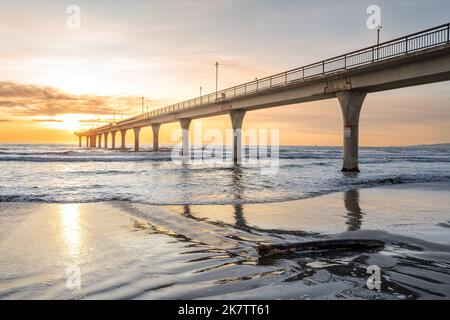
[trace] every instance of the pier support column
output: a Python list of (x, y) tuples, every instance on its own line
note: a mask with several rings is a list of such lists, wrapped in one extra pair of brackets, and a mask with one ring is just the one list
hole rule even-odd
[(94, 148), (96, 147), (97, 137), (97, 135), (93, 135), (92, 138), (92, 143), (91, 147)]
[(232, 110), (230, 113), (230, 117), (232, 122), (233, 132), (233, 159), (234, 163), (239, 164), (241, 163), (242, 159), (242, 125), (243, 121), (246, 111), (242, 110)]
[(134, 132), (134, 151), (137, 152), (139, 151), (139, 136), (141, 128), (133, 128)]
[(85, 136), (86, 138), (86, 147), (89, 147), (89, 141), (90, 137), (89, 136)]
[(360, 113), (366, 94), (365, 92), (353, 91), (349, 91), (345, 92), (336, 93), (341, 107), (343, 119), (344, 131), (344, 136), (343, 165), (342, 172), (359, 172), (358, 162), (359, 134), (359, 123)]
[(102, 134), (99, 134), (98, 137), (98, 143), (97, 147), (100, 148), (101, 148), (102, 136)]
[(115, 148), (115, 139), (117, 131), (111, 131), (111, 135), (112, 145), (111, 149), (114, 150)]
[(109, 133), (107, 132), (105, 133), (104, 134), (104, 148), (107, 149), (108, 147), (108, 135)]
[(184, 157), (188, 157), (189, 155), (189, 129), (191, 121), (191, 119), (180, 119), (180, 123), (182, 130), (182, 156)]
[(155, 152), (159, 151), (159, 134), (160, 124), (154, 124), (152, 125), (153, 137), (153, 151)]
[(79, 147), (83, 146), (82, 145), (82, 136), (78, 136), (79, 142)]
[(127, 130), (120, 130), (121, 134), (121, 148), (123, 151), (126, 147), (125, 139)]

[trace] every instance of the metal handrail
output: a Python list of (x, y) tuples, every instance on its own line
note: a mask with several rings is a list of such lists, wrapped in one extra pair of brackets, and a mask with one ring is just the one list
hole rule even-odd
[[(436, 27), (417, 32), (412, 34), (344, 54), (318, 62), (252, 81), (212, 93), (157, 109), (117, 122), (115, 126), (123, 125), (136, 120), (150, 118), (208, 104), (221, 102), (230, 99), (262, 92), (264, 91), (287, 86), (331, 73), (350, 69), (388, 59), (401, 55), (415, 52), (437, 46), (450, 43), (450, 22)], [(94, 129), (97, 130), (102, 129), (102, 127)]]

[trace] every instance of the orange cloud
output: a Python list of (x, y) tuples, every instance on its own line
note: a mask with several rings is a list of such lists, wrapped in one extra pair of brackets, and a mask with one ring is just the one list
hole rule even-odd
[[(0, 82), (0, 114), (5, 114), (11, 116), (25, 117), (36, 116), (53, 116), (65, 114), (111, 115), (114, 109), (117, 114), (131, 114), (132, 110), (131, 106), (139, 104), (141, 97), (127, 96), (107, 96), (85, 95), (76, 95), (67, 93), (52, 87), (44, 86), (40, 86), (9, 82)], [(147, 102), (154, 103), (150, 100), (146, 99)]]

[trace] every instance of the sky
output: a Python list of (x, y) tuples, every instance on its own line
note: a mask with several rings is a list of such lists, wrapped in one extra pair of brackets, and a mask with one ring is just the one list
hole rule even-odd
[[(127, 117), (141, 112), (141, 97), (145, 96), (145, 106), (153, 109), (198, 96), (200, 85), (204, 94), (215, 91), (215, 62), (219, 61), (219, 88), (225, 88), (375, 44), (376, 32), (367, 28), (367, 7), (374, 4), (380, 6), (383, 29), (381, 35), (382, 41), (450, 22), (450, 0), (386, 0), (382, 1), (348, 0), (337, 1), (319, 0), (230, 0), (100, 1), (0, 0), (0, 143), (74, 143), (78, 140), (72, 133), (109, 121)], [(450, 143), (450, 81), (436, 84), (370, 94), (366, 99), (361, 116), (360, 144), (368, 146)], [(244, 129), (279, 129), (281, 145), (342, 145), (342, 116), (337, 99), (321, 101), (248, 112), (244, 121)], [(228, 116), (220, 116), (201, 120), (203, 127), (224, 130), (232, 126)], [(80, 29), (68, 28), (71, 13), (66, 10), (72, 5), (80, 7)], [(160, 144), (172, 143), (171, 132), (180, 126), (176, 123), (161, 126)], [(147, 127), (141, 134), (141, 141), (151, 143), (151, 130)]]

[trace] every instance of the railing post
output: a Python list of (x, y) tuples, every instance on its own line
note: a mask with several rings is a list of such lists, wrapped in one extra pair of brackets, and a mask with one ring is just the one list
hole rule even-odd
[(408, 37), (406, 37), (406, 53), (408, 53)]
[(325, 61), (323, 61), (322, 64), (322, 69), (323, 69), (322, 73), (324, 76), (325, 72)]
[(447, 43), (450, 43), (450, 23), (447, 27)]
[(288, 80), (287, 79), (287, 72), (285, 72), (285, 84), (287, 85)]
[(344, 69), (348, 68), (347, 67), (347, 57), (345, 54), (344, 59)]
[(302, 71), (303, 75), (302, 76), (303, 81), (305, 78), (305, 70), (303, 66)]

